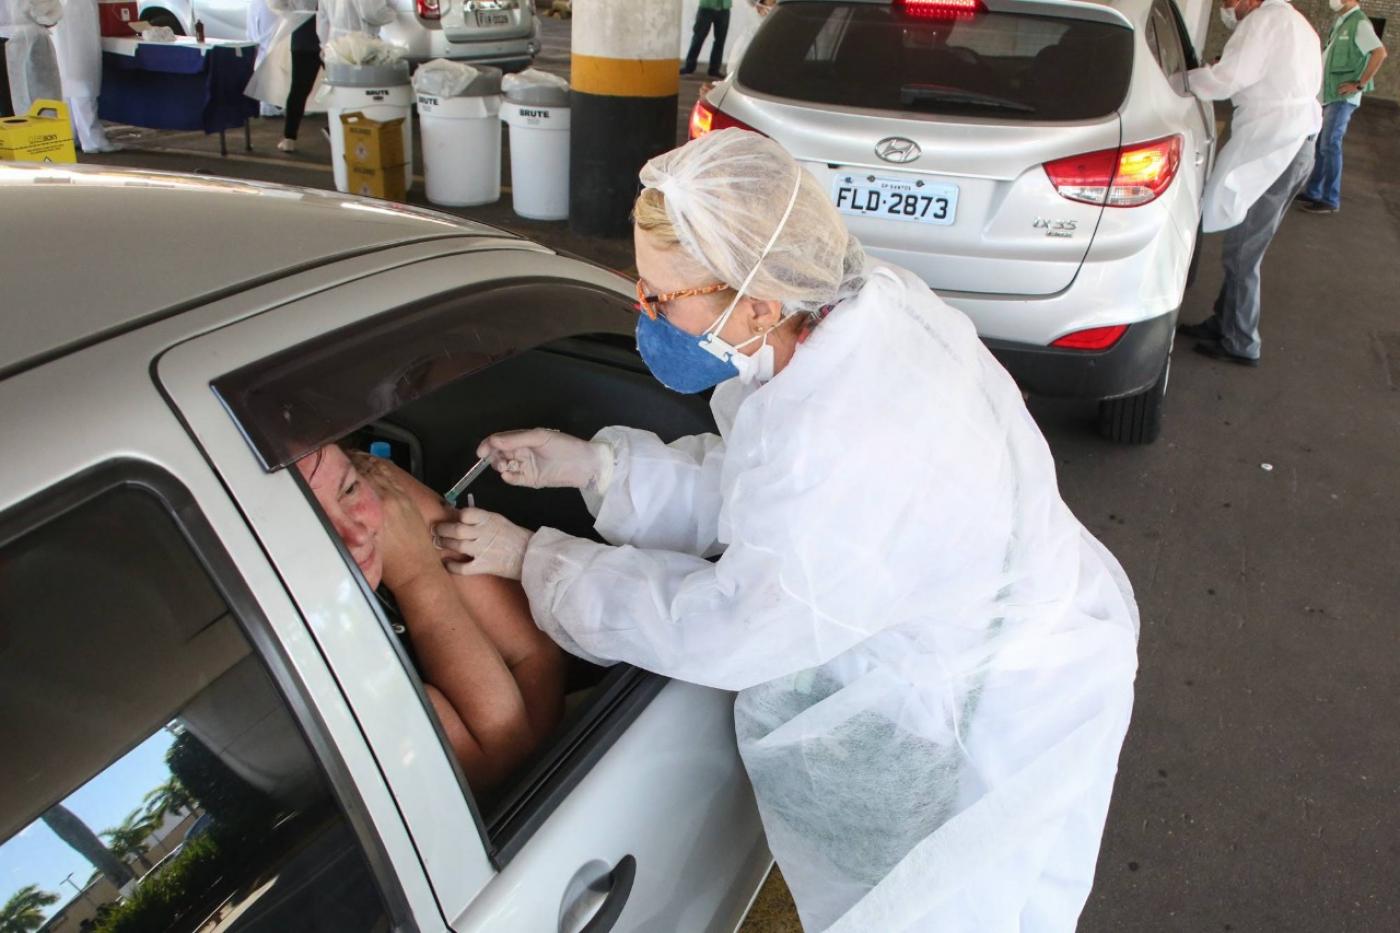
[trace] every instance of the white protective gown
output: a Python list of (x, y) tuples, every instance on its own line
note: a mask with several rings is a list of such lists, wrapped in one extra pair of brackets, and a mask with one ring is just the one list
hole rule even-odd
[[(318, 0), (266, 0), (268, 8), (281, 19), (245, 90), (245, 95), (270, 106), (284, 107), (291, 90), (291, 38), (296, 29), (313, 17), (318, 16)], [(323, 71), (318, 75), (306, 101), (305, 113), (323, 112), (325, 108), (317, 99), (324, 75)]]
[(1322, 80), (1320, 40), (1308, 21), (1285, 0), (1268, 0), (1241, 21), (1229, 39), (1217, 64), (1192, 70), (1187, 74), (1190, 91), (1206, 101), (1231, 99), (1234, 107), (1229, 140), (1220, 155), (1203, 197), (1203, 230), (1208, 233), (1227, 229), (1241, 223), (1249, 209), (1290, 164), (1306, 138), (1320, 131), (1322, 116), (1318, 96)]
[(874, 263), (858, 296), (836, 307), (773, 381), (757, 389), (731, 381), (717, 388), (712, 404), (721, 433), (662, 444), (654, 434), (621, 427), (599, 433), (617, 452), (616, 473), (604, 497), (589, 496), (597, 529), (615, 548), (543, 528), (530, 540), (522, 578), (537, 624), (570, 652), (598, 663), (623, 661), (676, 678), (739, 693), (734, 711), (739, 747), (757, 796), (768, 838), (808, 931), (971, 933), (1072, 931), (1090, 888), (1120, 749), (1132, 707), (1138, 616), (1129, 583), (1116, 561), (1080, 524), (1059, 497), (1052, 457), (1015, 384), (979, 341), (972, 324), (907, 271)]
[(393, 22), (396, 17), (395, 9), (385, 0), (321, 0), (317, 13), (317, 33), (323, 45), (343, 35), (358, 32), (377, 37), (381, 26)]
[(53, 32), (63, 90), (80, 146), (84, 152), (99, 152), (111, 147), (98, 117), (98, 103), (102, 80), (102, 51), (97, 0), (63, 0), (63, 17)]
[(57, 59), (49, 28), (59, 22), (63, 16), (60, 0), (0, 0), (0, 35), (8, 40), (5, 49), (7, 76), (9, 82), (12, 108), (17, 115), (26, 115), (36, 99), (62, 100), (62, 88)]

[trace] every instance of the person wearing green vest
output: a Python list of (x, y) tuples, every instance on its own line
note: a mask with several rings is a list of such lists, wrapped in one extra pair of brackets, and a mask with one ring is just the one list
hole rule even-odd
[(1324, 79), (1322, 96), (1324, 120), (1316, 145), (1316, 162), (1310, 178), (1299, 198), (1303, 211), (1321, 214), (1336, 213), (1340, 208), (1340, 194), (1343, 165), (1343, 141), (1352, 115), (1360, 104), (1363, 92), (1374, 90), (1373, 79), (1388, 54), (1370, 20), (1361, 9), (1357, 0), (1328, 0), (1331, 9), (1340, 13), (1332, 28), (1324, 59)]
[(693, 29), (692, 40), (681, 74), (688, 75), (695, 71), (701, 49), (712, 26), (714, 31), (714, 40), (710, 54), (708, 76), (716, 78), (722, 77), (723, 52), (728, 29), (732, 0), (699, 0)]

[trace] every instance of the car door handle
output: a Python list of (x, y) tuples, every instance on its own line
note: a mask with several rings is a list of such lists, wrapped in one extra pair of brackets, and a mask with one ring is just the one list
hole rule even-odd
[(636, 872), (636, 860), (631, 854), (623, 856), (611, 870), (603, 862), (596, 860), (586, 863), (569, 882), (562, 900), (558, 927), (559, 933), (606, 933), (612, 929), (620, 917), (632, 890)]
[(1204, 150), (1198, 150), (1195, 155), (1195, 165), (1198, 166), (1202, 165), (1206, 160), (1206, 154)]

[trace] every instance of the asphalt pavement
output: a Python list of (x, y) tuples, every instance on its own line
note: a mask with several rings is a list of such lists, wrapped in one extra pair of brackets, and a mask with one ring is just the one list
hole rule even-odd
[[(1032, 400), (1031, 407), (1055, 452), (1064, 496), (1084, 523), (1120, 558), (1136, 588), (1142, 620), (1137, 698), (1093, 892), (1079, 928), (1086, 933), (1173, 931), (1379, 931), (1400, 929), (1400, 623), (1400, 507), (1400, 262), (1400, 108), (1370, 100), (1359, 110), (1347, 139), (1343, 210), (1328, 217), (1291, 211), (1264, 263), (1263, 364), (1257, 371), (1209, 360), (1177, 341), (1162, 440), (1145, 448), (1114, 447), (1094, 436), (1092, 405)], [(276, 154), (277, 121), (258, 121), (253, 150), (219, 158), (216, 137), (124, 129), (113, 132), (129, 149), (88, 161), (332, 187), (323, 117), (311, 117), (297, 156)], [(495, 206), (453, 212), (502, 226), (619, 269), (631, 266), (629, 241), (575, 238), (564, 224), (535, 224), (513, 217), (508, 194)], [(1218, 235), (1206, 239), (1199, 281), (1187, 292), (1181, 319), (1205, 318), (1220, 281)], [(779, 879), (773, 882), (746, 933), (797, 930)], [(568, 74), (567, 24), (548, 21), (542, 68)], [(700, 82), (686, 80), (679, 108), (679, 133)], [(230, 248), (211, 231), (211, 250)], [(423, 204), (421, 183), (409, 200)]]

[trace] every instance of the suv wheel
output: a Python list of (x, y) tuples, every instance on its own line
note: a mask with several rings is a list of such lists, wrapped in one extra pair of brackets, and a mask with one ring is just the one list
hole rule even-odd
[(177, 17), (172, 13), (163, 9), (158, 8), (145, 11), (142, 15), (143, 20), (153, 27), (169, 27), (175, 35), (182, 37), (185, 33), (183, 27)]
[(1100, 435), (1112, 441), (1125, 444), (1151, 444), (1160, 436), (1162, 415), (1169, 378), (1171, 357), (1169, 352), (1161, 373), (1151, 387), (1142, 392), (1120, 398), (1100, 401), (1098, 426)]

